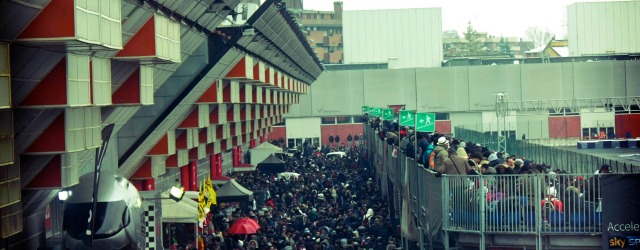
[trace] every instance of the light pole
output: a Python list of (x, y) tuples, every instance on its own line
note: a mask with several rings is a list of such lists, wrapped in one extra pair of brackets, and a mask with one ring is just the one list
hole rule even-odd
[(505, 92), (500, 92), (496, 94), (496, 102), (495, 106), (497, 119), (497, 134), (498, 139), (497, 141), (498, 151), (504, 154), (507, 150), (506, 143), (506, 123), (507, 107), (507, 103), (505, 99)]

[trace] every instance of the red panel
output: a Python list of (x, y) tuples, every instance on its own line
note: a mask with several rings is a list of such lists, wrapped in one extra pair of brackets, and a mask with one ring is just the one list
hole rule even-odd
[(33, 153), (56, 152), (65, 152), (65, 136), (64, 117), (64, 113), (61, 113), (49, 126), (30, 146), (24, 153)]
[(246, 97), (245, 91), (245, 87), (242, 83), (239, 89), (239, 99), (241, 103), (245, 103), (247, 102)]
[(630, 133), (630, 138), (640, 137), (640, 114), (617, 114), (615, 117), (616, 128), (615, 126), (616, 134), (616, 138), (626, 138), (628, 133)]
[(55, 155), (44, 167), (36, 176), (24, 189), (38, 189), (59, 188), (62, 186), (61, 179), (61, 155)]
[(247, 78), (246, 62), (246, 58), (244, 57), (243, 56), (240, 60), (231, 70), (226, 76), (226, 78)]
[(207, 141), (207, 129), (205, 128), (202, 129), (201, 128), (198, 134), (199, 138), (199, 142), (204, 143), (208, 142)]
[(257, 92), (257, 87), (253, 87), (255, 88), (252, 88), (252, 100), (251, 100), (253, 103), (257, 103), (258, 99)]
[(280, 78), (281, 78), (279, 72), (280, 71), (274, 70), (274, 80), (273, 84), (276, 86), (281, 87)]
[(220, 143), (221, 143), (221, 151), (226, 151), (228, 149), (227, 146), (227, 139), (222, 139)]
[(137, 189), (135, 190), (141, 191), (145, 191), (144, 189), (145, 185), (144, 184), (144, 180), (130, 180), (130, 183)]
[(438, 133), (443, 134), (451, 134), (451, 121), (449, 120), (436, 120), (435, 125), (435, 129)]
[(257, 141), (256, 139), (252, 139), (250, 142), (250, 146), (249, 144), (250, 149), (252, 149), (256, 147), (257, 145)]
[(257, 108), (253, 107), (250, 112), (251, 112), (251, 116), (250, 118), (251, 120), (255, 120), (256, 118), (256, 109)]
[(253, 68), (253, 72), (254, 80), (259, 80), (260, 72), (260, 70), (259, 63), (256, 63)]
[(227, 83), (226, 86), (223, 86), (223, 102), (226, 103), (230, 103), (231, 101), (231, 83)]
[(168, 136), (165, 134), (158, 142), (149, 152), (148, 155), (167, 155), (169, 154), (168, 141)]
[[(347, 138), (350, 133), (353, 138), (356, 134), (361, 135), (363, 134), (363, 124), (337, 124), (335, 125), (321, 125), (321, 143), (324, 145), (329, 145), (329, 141), (328, 139), (331, 134), (335, 137), (339, 135), (340, 137), (340, 145), (343, 144), (347, 145)], [(276, 128), (274, 127), (274, 133)], [(334, 145), (335, 147), (335, 140)]]
[(273, 132), (271, 132), (268, 136), (268, 140), (270, 141), (274, 140), (278, 140), (281, 138), (283, 138), (286, 142), (286, 127), (284, 126), (274, 126), (273, 128)]
[(189, 175), (190, 190), (197, 191), (198, 189), (198, 166), (197, 161), (191, 161), (189, 165), (189, 171), (190, 177)]
[(580, 116), (563, 116), (561, 117), (548, 117), (549, 134), (549, 138), (581, 138), (581, 133)]
[(140, 102), (140, 70), (138, 67), (116, 91), (112, 96), (112, 100), (113, 104), (139, 104)]
[(67, 98), (67, 63), (65, 58), (60, 61), (27, 96), (22, 102), (20, 106), (47, 105), (66, 105), (68, 101)]
[(177, 154), (173, 154), (173, 155), (168, 156), (166, 160), (165, 159), (165, 164), (167, 168), (174, 167), (179, 167), (177, 162)]
[(216, 127), (216, 138), (219, 139), (223, 138), (223, 127), (224, 126), (220, 125)]
[(227, 118), (227, 122), (231, 122), (236, 121), (234, 113), (235, 113), (234, 110), (234, 105), (228, 105), (230, 106), (227, 110), (227, 114), (226, 112)]
[[(190, 177), (189, 170), (190, 166), (188, 165), (180, 168), (181, 172), (181, 184), (185, 191), (191, 191), (190, 188), (190, 181), (189, 183)], [(198, 190), (196, 189), (197, 190), (192, 190), (194, 191)]]
[(188, 152), (188, 156), (189, 160), (198, 160), (198, 148), (197, 147), (190, 149)]
[(265, 70), (265, 82), (271, 85), (273, 85), (272, 81), (271, 80), (270, 73), (270, 69), (267, 67)]
[(246, 115), (246, 111), (247, 105), (242, 105), (242, 107), (240, 111), (240, 121), (246, 121), (247, 119)]
[(123, 58), (130, 57), (156, 57), (155, 38), (155, 18), (152, 16), (134, 35), (125, 45), (123, 49), (116, 54), (116, 58), (119, 57)]
[(237, 133), (235, 123), (230, 123), (230, 134), (231, 136), (235, 136), (239, 133)]
[(151, 174), (151, 161), (148, 157), (137, 170), (130, 179), (148, 179), (153, 178)]
[(217, 104), (210, 113), (209, 120), (210, 120), (210, 124), (220, 124), (219, 113)]
[(201, 96), (196, 102), (197, 103), (217, 103), (218, 101), (217, 88), (217, 81), (214, 81), (211, 85)]
[(178, 127), (179, 128), (198, 128), (199, 124), (198, 125), (199, 114), (199, 110), (200, 109), (196, 108), (191, 111), (191, 112), (183, 121)]
[(41, 38), (52, 38), (75, 37), (74, 22), (74, 0), (56, 0), (50, 2), (36, 17), (18, 37), (18, 39)]
[(147, 179), (143, 180), (144, 186), (144, 191), (150, 191), (155, 190), (155, 179), (151, 178), (149, 179)]
[(187, 131), (184, 131), (181, 135), (176, 138), (176, 149), (187, 149)]

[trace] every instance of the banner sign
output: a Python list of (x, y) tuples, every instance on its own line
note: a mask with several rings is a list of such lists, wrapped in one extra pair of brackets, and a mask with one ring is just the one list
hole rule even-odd
[(421, 132), (434, 132), (435, 130), (435, 113), (417, 113), (416, 118), (417, 119), (416, 124), (416, 131)]
[(371, 109), (373, 110), (369, 112), (375, 116), (380, 117), (382, 116), (382, 109), (378, 107), (375, 107)]
[[(597, 175), (591, 178), (599, 178), (600, 186), (602, 213), (602, 223), (601, 227), (602, 231), (603, 249), (640, 249), (640, 200), (637, 191), (640, 190), (640, 174), (607, 174), (605, 175)], [(587, 210), (586, 213), (593, 213), (596, 219), (600, 214), (600, 210), (592, 211)]]
[(415, 121), (414, 111), (412, 110), (404, 111), (406, 110), (402, 110), (400, 111), (399, 124), (401, 126), (414, 126), (414, 119)]
[(382, 116), (384, 120), (393, 120), (394, 118), (394, 110), (392, 109), (385, 109), (383, 110), (383, 114)]

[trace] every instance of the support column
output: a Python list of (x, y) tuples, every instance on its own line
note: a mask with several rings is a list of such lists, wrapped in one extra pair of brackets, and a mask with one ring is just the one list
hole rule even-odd
[(219, 171), (219, 167), (217, 159), (217, 154), (214, 154), (209, 156), (210, 164), (210, 177), (211, 179), (215, 179), (215, 177), (217, 177), (221, 176), (221, 171)]
[(190, 190), (193, 191), (198, 191), (198, 165), (197, 161), (191, 161), (189, 165), (189, 171), (190, 177), (189, 175)]
[(180, 168), (181, 172), (181, 184), (185, 191), (190, 191), (189, 176), (190, 178), (189, 171), (189, 165), (185, 166), (183, 166)]

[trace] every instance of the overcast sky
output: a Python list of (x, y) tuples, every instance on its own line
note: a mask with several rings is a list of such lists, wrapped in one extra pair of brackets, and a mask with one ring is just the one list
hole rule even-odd
[[(345, 11), (354, 10), (387, 9), (442, 7), (442, 16), (443, 30), (454, 29), (461, 33), (466, 30), (467, 22), (471, 20), (473, 27), (480, 32), (487, 32), (491, 35), (510, 37), (524, 37), (525, 31), (529, 26), (547, 27), (558, 39), (562, 38), (565, 32), (566, 6), (578, 2), (594, 2), (589, 0), (539, 0), (533, 1), (511, 0), (422, 0), (418, 1), (414, 0), (343, 0)], [(333, 0), (305, 0), (304, 9), (321, 10), (333, 10)]]

